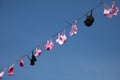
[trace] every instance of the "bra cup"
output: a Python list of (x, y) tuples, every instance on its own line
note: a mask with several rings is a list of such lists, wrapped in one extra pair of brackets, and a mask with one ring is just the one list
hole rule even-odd
[(94, 21), (94, 17), (91, 15), (85, 17), (87, 18), (84, 22), (86, 26), (91, 26), (92, 25)]

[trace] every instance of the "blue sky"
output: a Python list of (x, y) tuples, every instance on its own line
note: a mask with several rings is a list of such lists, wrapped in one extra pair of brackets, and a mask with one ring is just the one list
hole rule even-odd
[[(42, 48), (43, 52), (41, 56), (37, 58), (37, 62), (36, 62), (35, 66), (30, 66), (27, 57), (24, 58), (25, 62), (25, 67), (21, 68), (18, 61), (15, 65), (15, 75), (11, 77), (6, 72), (2, 80), (34, 80), (32, 79), (39, 80), (94, 80), (120, 80), (120, 43), (120, 21), (119, 23), (120, 16), (119, 14), (110, 19), (109, 19), (103, 15), (103, 5), (94, 10), (93, 15), (95, 19), (94, 24), (90, 27), (86, 27), (84, 24), (85, 17), (82, 18), (77, 25), (79, 29), (78, 34), (72, 37), (69, 36), (70, 27), (66, 30), (67, 42), (62, 46), (55, 44), (55, 40), (57, 36), (53, 38), (54, 45), (54, 49), (50, 51), (46, 51), (43, 46)], [(66, 22), (73, 22), (76, 18), (80, 17), (88, 11), (100, 3), (101, 3), (101, 0), (58, 0), (60, 1), (54, 0), (0, 0), (0, 70), (7, 66), (8, 66), (25, 54), (32, 50), (34, 48), (41, 43), (44, 42), (53, 35), (57, 33), (69, 24)], [(120, 8), (120, 1), (116, 0), (116, 5)], [(111, 0), (105, 0), (111, 7)]]

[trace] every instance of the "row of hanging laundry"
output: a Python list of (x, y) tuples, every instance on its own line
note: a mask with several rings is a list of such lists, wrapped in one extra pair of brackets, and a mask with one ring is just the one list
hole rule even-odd
[[(112, 6), (111, 8), (107, 6), (108, 5), (104, 2), (102, 2), (102, 3), (104, 7), (104, 9), (103, 13), (106, 17), (111, 18), (112, 18), (112, 17), (117, 15), (119, 11), (118, 7), (115, 5), (115, 0), (112, 0)], [(26, 55), (30, 62), (30, 65), (34, 66), (36, 61), (37, 61), (36, 57), (40, 56), (42, 52), (43, 51), (39, 48), (34, 49), (36, 50), (32, 50), (32, 56), (30, 57), (27, 55)], [(88, 27), (90, 27), (93, 23), (94, 22), (93, 11), (95, 8), (91, 10), (90, 9), (89, 13), (88, 13), (84, 16), (86, 16), (86, 20), (85, 18), (84, 24)], [(67, 41), (67, 37), (65, 33), (65, 30), (64, 30), (60, 33), (59, 31), (56, 41), (57, 44), (62, 45)], [(4, 75), (6, 70), (8, 71), (8, 75), (11, 76), (15, 75), (14, 74), (14, 65), (16, 64), (13, 64), (11, 65), (7, 68), (3, 69), (0, 73), (0, 78), (1, 80)], [(78, 28), (77, 26), (78, 20), (76, 20), (72, 23), (71, 28), (71, 29), (69, 33), (69, 36), (73, 36), (77, 34), (78, 32)], [(48, 40), (47, 41), (45, 45), (45, 49), (49, 51), (53, 49), (54, 47), (54, 43), (53, 43), (51, 38)], [(20, 67), (24, 67), (24, 63), (25, 65), (24, 60), (23, 58), (26, 56), (22, 57), (19, 61), (19, 63)]]
[[(33, 66), (34, 66), (36, 61), (37, 61), (37, 58), (35, 57), (39, 57), (41, 55), (42, 51), (40, 48), (36, 48), (35, 50), (32, 50), (32, 56), (30, 57), (27, 55), (26, 55), (30, 62), (30, 65)], [(62, 45), (67, 41), (67, 37), (65, 33), (65, 31), (64, 29), (62, 33), (58, 33), (58, 38), (57, 36), (56, 42), (57, 44)], [(0, 74), (0, 78), (1, 80), (6, 70), (8, 71), (8, 75), (11, 76), (15, 75), (14, 74), (14, 65), (16, 64), (13, 64), (9, 66), (7, 70), (6, 68), (3, 70), (2, 71)], [(74, 21), (76, 22), (72, 24), (72, 26), (71, 30), (69, 34), (71, 35), (69, 36), (72, 36), (76, 34), (77, 34), (78, 30), (78, 28), (76, 24), (77, 24), (77, 21)], [(52, 39), (49, 40), (48, 39), (45, 45), (45, 49), (49, 51), (53, 49), (54, 47), (54, 42), (53, 44)], [(19, 61), (19, 65), (20, 67), (24, 67), (25, 63), (24, 64), (24, 59), (23, 58), (25, 57), (22, 57)]]

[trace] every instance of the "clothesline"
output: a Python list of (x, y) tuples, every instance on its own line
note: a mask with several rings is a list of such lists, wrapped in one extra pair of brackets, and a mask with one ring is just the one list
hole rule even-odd
[[(29, 51), (18, 59), (14, 61), (13, 62), (13, 63), (3, 69), (3, 70), (0, 74), (0, 79), (2, 78), (6, 70), (8, 69), (8, 75), (13, 76), (14, 74), (14, 66), (16, 63), (21, 61), (20, 66), (23, 67), (24, 65), (24, 63), (23, 58), (27, 57), (30, 61), (31, 62), (30, 65), (34, 65), (36, 61), (36, 56), (40, 56), (43, 51), (43, 50), (39, 50), (42, 49), (41, 48), (46, 46), (46, 48), (44, 50), (51, 50), (54, 46), (53, 42), (52, 44), (52, 39), (58, 36), (57, 40), (56, 38), (56, 43), (61, 45), (65, 43), (67, 39), (66, 34), (65, 36), (65, 31), (70, 27), (72, 26), (70, 36), (74, 36), (72, 35), (77, 34), (78, 29), (77, 28), (77, 22), (78, 24), (80, 20), (84, 17), (86, 17), (86, 20), (84, 22), (87, 27), (89, 27), (93, 24), (94, 20), (94, 17), (92, 15), (93, 11), (103, 4), (104, 6), (104, 12), (103, 12), (106, 17), (111, 18), (113, 17), (111, 16), (116, 16), (119, 10), (118, 7), (115, 6), (114, 1), (115, 0), (112, 0), (112, 8), (110, 8), (106, 7), (106, 5), (104, 1), (103, 1), (93, 8), (86, 13), (82, 15), (82, 16), (75, 19), (75, 21), (74, 19), (72, 23), (68, 23), (68, 25), (59, 31), (55, 34), (51, 36), (45, 41), (47, 41), (47, 45), (46, 42), (43, 42), (36, 46), (36, 47)], [(29, 54), (30, 54), (32, 53), (32, 57), (30, 59)], [(39, 54), (35, 54), (36, 50), (38, 53)], [(38, 50), (36, 49), (40, 49)]]

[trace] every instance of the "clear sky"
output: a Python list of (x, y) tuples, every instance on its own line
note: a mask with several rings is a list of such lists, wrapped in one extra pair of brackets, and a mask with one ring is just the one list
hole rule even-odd
[[(69, 36), (70, 26), (66, 31), (67, 41), (64, 45), (60, 46), (55, 43), (57, 36), (53, 38), (54, 49), (50, 51), (46, 51), (44, 45), (42, 48), (43, 51), (41, 56), (37, 58), (37, 62), (36, 62), (35, 66), (30, 66), (30, 63), (26, 56), (24, 59), (25, 61), (25, 65), (22, 69), (19, 65), (19, 61), (15, 65), (15, 76), (8, 76), (7, 71), (6, 71), (4, 76), (2, 80), (120, 80), (120, 20), (120, 14), (112, 17), (114, 18), (109, 19), (103, 15), (103, 5), (94, 10), (93, 14), (95, 21), (91, 27), (86, 27), (84, 24), (85, 17), (82, 18), (77, 25), (79, 29), (78, 34), (72, 37)], [(101, 2), (101, 0), (0, 0), (0, 71), (7, 66), (7, 67), (22, 56), (30, 51), (41, 43), (44, 42), (53, 35), (57, 33), (62, 29), (68, 25), (68, 21), (70, 23), (77, 18), (80, 17), (88, 11), (93, 8)], [(116, 0), (116, 4), (120, 9), (120, 0)], [(105, 0), (109, 4), (107, 5), (111, 6), (111, 0)]]

